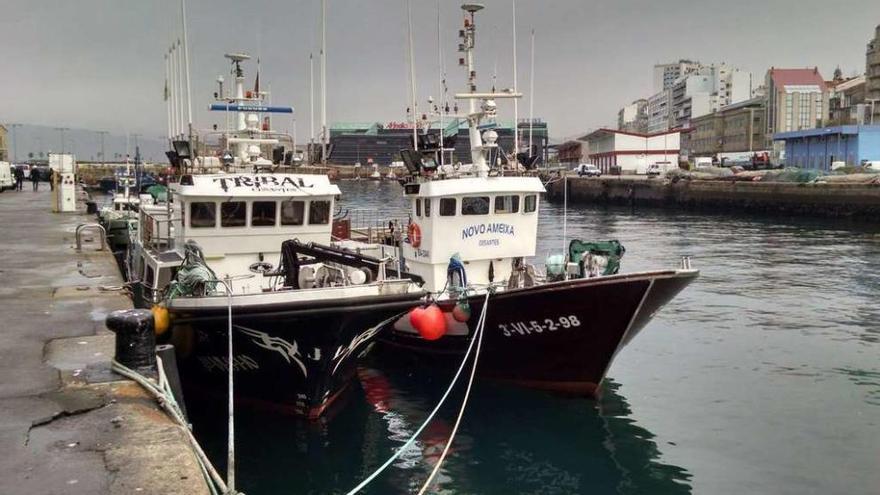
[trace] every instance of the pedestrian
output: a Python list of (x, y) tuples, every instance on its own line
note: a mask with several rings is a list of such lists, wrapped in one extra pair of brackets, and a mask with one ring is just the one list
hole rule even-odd
[(32, 168), (31, 171), (30, 175), (33, 187), (34, 192), (38, 191), (40, 177), (39, 176), (39, 172), (36, 168)]
[(50, 191), (54, 191), (55, 182), (54, 181), (55, 177), (55, 173), (54, 169), (50, 169), (49, 173), (49, 177)]
[(24, 173), (21, 168), (16, 166), (15, 169), (14, 175), (16, 183), (14, 188), (18, 191), (22, 191), (23, 180), (24, 178)]

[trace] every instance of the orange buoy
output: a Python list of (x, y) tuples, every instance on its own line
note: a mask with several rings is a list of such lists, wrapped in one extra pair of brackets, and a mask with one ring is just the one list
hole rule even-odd
[(446, 318), (442, 310), (436, 304), (432, 304), (426, 308), (415, 308), (410, 313), (410, 322), (413, 326), (425, 340), (433, 341), (442, 337), (447, 332)]
[(411, 245), (415, 248), (420, 247), (422, 238), (421, 233), (420, 227), (415, 223), (410, 223), (408, 230), (408, 235)]
[(170, 322), (169, 313), (167, 309), (164, 305), (159, 304), (152, 306), (151, 310), (153, 314), (154, 322), (154, 330), (156, 335), (163, 335), (170, 327)]

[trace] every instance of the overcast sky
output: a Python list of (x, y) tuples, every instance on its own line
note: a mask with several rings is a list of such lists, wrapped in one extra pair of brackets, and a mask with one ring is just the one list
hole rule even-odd
[[(534, 114), (548, 121), (552, 137), (562, 138), (616, 122), (616, 111), (625, 103), (652, 93), (652, 64), (684, 58), (732, 64), (763, 78), (766, 68), (817, 66), (827, 79), (838, 64), (846, 74), (865, 71), (865, 47), (880, 19), (880, 0), (847, 0), (843, 4), (824, 0), (624, 0), (608, 1), (558, 0), (517, 0), (518, 84), (526, 96), (520, 106), (520, 117), (529, 116), (529, 29), (536, 29)], [(0, 10), (0, 61), (0, 121), (134, 132), (153, 137), (164, 135), (166, 122), (162, 91), (165, 77), (163, 56), (173, 38), (179, 36), (179, 0), (3, 0)], [(274, 103), (295, 106), (300, 139), (307, 139), (309, 114), (309, 53), (318, 53), (320, 0), (187, 0), (188, 26), (196, 127), (205, 128), (221, 120), (206, 111), (218, 74), (229, 74), (224, 52), (243, 51), (262, 57), (261, 85), (272, 88)], [(375, 121), (404, 120), (407, 104), (406, 13), (404, 0), (327, 0), (328, 121)], [(498, 87), (512, 86), (511, 0), (487, 0), (487, 9), (478, 15), (477, 65), (480, 88), (487, 88), (497, 65)], [(412, 0), (417, 62), (416, 76), (420, 101), (438, 93), (436, 0)], [(459, 2), (442, 0), (443, 46), (451, 92), (462, 88), (463, 70), (457, 66), (456, 38), (461, 22)], [(503, 104), (499, 113), (502, 120), (512, 119), (512, 106)], [(248, 66), (249, 85), (254, 67)]]

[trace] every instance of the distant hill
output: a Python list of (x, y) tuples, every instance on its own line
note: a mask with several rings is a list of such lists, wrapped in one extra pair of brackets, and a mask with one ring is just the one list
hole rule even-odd
[[(16, 128), (13, 143), (13, 130), (8, 127), (9, 157), (14, 160), (13, 152), (20, 162), (30, 158), (45, 158), (49, 152), (62, 152), (61, 132), (54, 127), (37, 125), (23, 125)], [(157, 136), (129, 136), (128, 141), (125, 135), (111, 130), (104, 138), (105, 161), (124, 161), (127, 152), (134, 156), (135, 142), (139, 145), (144, 160), (150, 162), (165, 161), (166, 140)], [(101, 135), (95, 130), (72, 128), (64, 131), (64, 152), (74, 153), (79, 161), (101, 161)]]

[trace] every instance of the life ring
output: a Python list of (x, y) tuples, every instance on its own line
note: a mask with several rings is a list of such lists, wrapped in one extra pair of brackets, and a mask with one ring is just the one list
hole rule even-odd
[(415, 223), (411, 223), (408, 228), (408, 237), (413, 248), (419, 248), (421, 244), (421, 231), (419, 226)]

